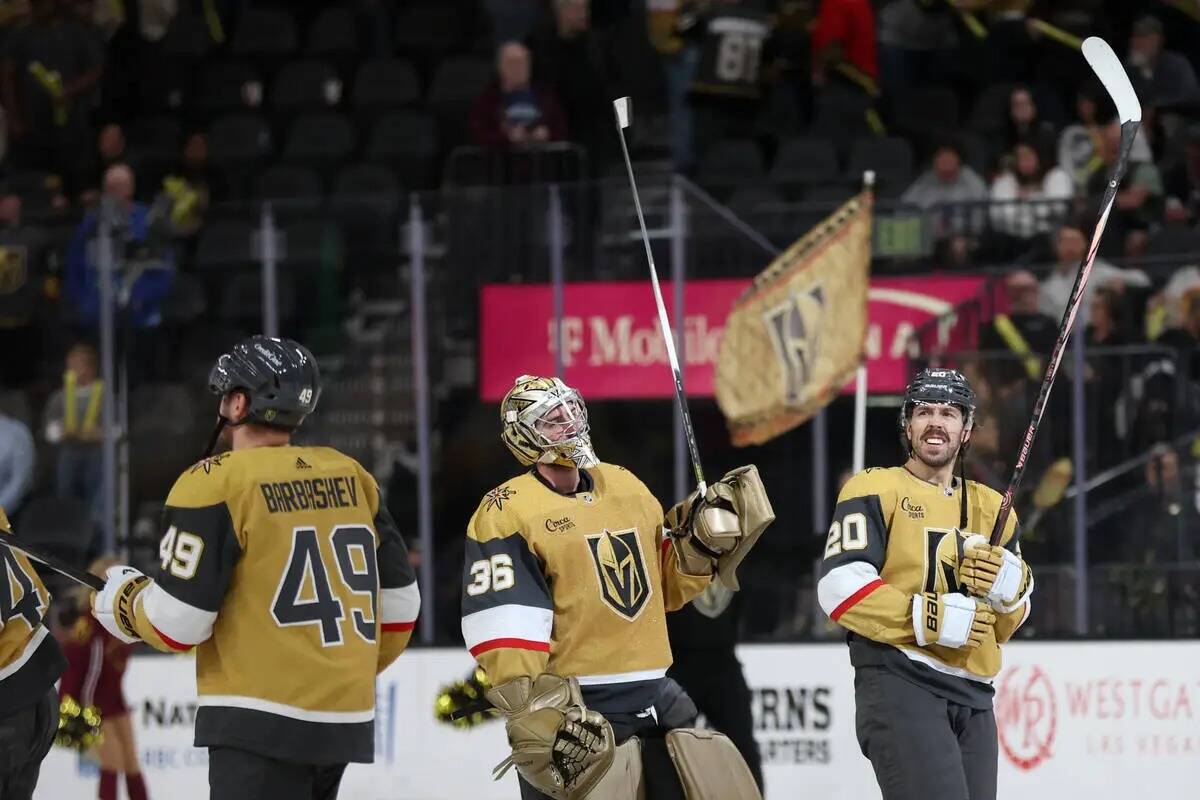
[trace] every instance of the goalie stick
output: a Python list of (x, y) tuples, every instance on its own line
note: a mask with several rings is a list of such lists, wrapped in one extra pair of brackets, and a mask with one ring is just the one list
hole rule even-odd
[(1031, 448), (1045, 410), (1055, 377), (1080, 306), (1084, 290), (1095, 260), (1100, 242), (1115, 201), (1118, 187), (1128, 167), (1129, 156), (1141, 121), (1141, 106), (1128, 77), (1115, 53), (1105, 41), (1098, 37), (1091, 37), (1083, 42), (1082, 51), (1086, 60), (1116, 105), (1121, 129), (1119, 152), (1103, 198), (1090, 246), (1079, 268), (1063, 317), (1058, 335), (1047, 364), (1043, 379), (1011, 478), (1002, 498), (990, 537), (992, 546), (999, 545), (1012, 505), (1014, 496), (1021, 482)]
[(47, 567), (88, 588), (98, 591), (104, 589), (104, 580), (34, 546), (17, 538), (11, 531), (0, 531), (0, 544), (13, 550), (18, 551), (43, 564)]
[(613, 100), (617, 128), (647, 258), (653, 291), (655, 297), (660, 325), (670, 366), (673, 373), (677, 405), (680, 410), (690, 457), (697, 485), (698, 496), (703, 498), (707, 489), (699, 454), (698, 447), (683, 386), (681, 370), (675, 348), (671, 325), (667, 315), (654, 261), (649, 237), (633, 171), (624, 131), (631, 124), (631, 102), (629, 96)]

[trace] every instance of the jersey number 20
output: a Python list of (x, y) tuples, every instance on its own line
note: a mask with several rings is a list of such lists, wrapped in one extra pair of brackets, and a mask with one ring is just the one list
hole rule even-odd
[[(279, 626), (318, 625), (324, 647), (344, 644), (340, 625), (345, 618), (343, 604), (334, 593), (330, 580), (330, 571), (322, 559), (316, 528), (299, 527), (294, 530), (291, 554), (277, 589), (272, 608), (273, 617)], [(349, 592), (369, 598), (369, 614), (356, 608), (352, 612), (353, 630), (366, 642), (375, 643), (379, 579), (374, 533), (363, 525), (336, 526), (330, 537), (338, 577)]]

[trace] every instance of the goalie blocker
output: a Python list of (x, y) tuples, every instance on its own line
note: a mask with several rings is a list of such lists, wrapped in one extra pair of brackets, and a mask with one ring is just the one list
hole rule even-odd
[(505, 713), (511, 755), (497, 769), (498, 776), (514, 765), (520, 774), (522, 799), (633, 798), (759, 798), (750, 770), (725, 737), (680, 732), (696, 718), (695, 704), (665, 674), (672, 661), (664, 613), (686, 605), (718, 576), (736, 584), (736, 567), (774, 516), (753, 467), (733, 471), (701, 496), (687, 498), (665, 520), (661, 505), (629, 470), (598, 461), (592, 447), (586, 408), (579, 394), (556, 378), (520, 376), (501, 404), (502, 441), (529, 470), (487, 493), (470, 521), (466, 545), (462, 600), (464, 641), (492, 682), (487, 698)]

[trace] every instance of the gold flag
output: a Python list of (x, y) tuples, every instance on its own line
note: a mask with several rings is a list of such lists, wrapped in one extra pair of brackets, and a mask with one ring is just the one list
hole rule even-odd
[(775, 259), (734, 304), (726, 323), (715, 376), (715, 395), (730, 428), (734, 446), (762, 444), (807, 420), (834, 398), (858, 366), (867, 329), (867, 310), (873, 198), (866, 190), (833, 213)]

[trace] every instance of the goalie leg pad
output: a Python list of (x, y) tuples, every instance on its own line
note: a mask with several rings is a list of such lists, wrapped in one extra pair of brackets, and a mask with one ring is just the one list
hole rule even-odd
[(602, 778), (586, 796), (586, 800), (645, 800), (645, 782), (643, 778), (643, 766), (640, 740), (636, 737), (632, 737), (616, 748), (612, 764)]
[(685, 728), (668, 731), (665, 737), (668, 751), (678, 774), (688, 800), (761, 800), (761, 795), (751, 772), (733, 743), (723, 734), (712, 730)]

